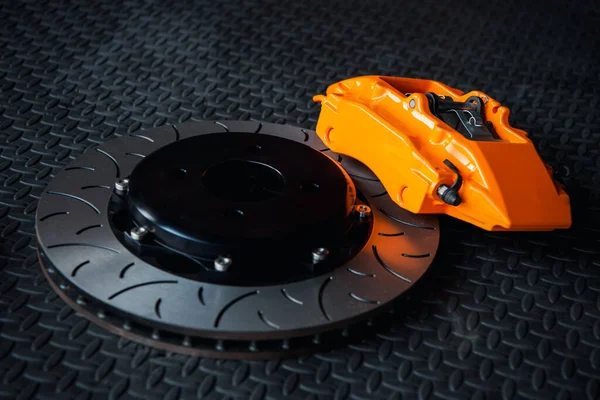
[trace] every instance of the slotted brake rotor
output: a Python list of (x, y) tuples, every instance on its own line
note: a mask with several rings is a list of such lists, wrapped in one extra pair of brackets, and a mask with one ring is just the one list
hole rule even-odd
[(113, 332), (154, 347), (189, 354), (227, 358), (258, 358), (305, 353), (336, 345), (369, 327), (368, 321), (416, 282), (431, 264), (439, 242), (437, 217), (413, 215), (396, 206), (375, 176), (360, 162), (330, 152), (313, 131), (281, 125), (237, 121), (215, 122), (206, 121), (158, 128), (112, 140), (86, 152), (56, 176), (40, 198), (36, 216), (39, 253), (44, 273), (57, 293), (82, 315)]

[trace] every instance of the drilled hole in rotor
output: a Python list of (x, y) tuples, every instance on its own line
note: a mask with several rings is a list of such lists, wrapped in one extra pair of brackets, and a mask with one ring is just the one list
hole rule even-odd
[(302, 191), (309, 193), (314, 193), (319, 191), (320, 189), (320, 185), (316, 183), (312, 182), (308, 183), (306, 183), (301, 186)]

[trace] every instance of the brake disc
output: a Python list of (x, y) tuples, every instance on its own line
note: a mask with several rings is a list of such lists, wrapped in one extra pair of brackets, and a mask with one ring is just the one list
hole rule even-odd
[(396, 206), (376, 177), (361, 162), (329, 152), (313, 131), (281, 125), (231, 121), (227, 122), (196, 122), (158, 128), (119, 138), (87, 151), (55, 177), (39, 200), (36, 219), (39, 254), (44, 274), (60, 296), (85, 317), (113, 332), (160, 349), (204, 356), (264, 358), (284, 354), (296, 354), (321, 349), (341, 342), (369, 325), (365, 322), (390, 305), (422, 276), (433, 260), (440, 239), (436, 216), (416, 216)]

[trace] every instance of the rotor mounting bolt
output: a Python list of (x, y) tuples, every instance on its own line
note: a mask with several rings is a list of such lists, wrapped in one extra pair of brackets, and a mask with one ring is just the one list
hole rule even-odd
[(355, 207), (355, 211), (359, 218), (362, 219), (367, 218), (371, 213), (371, 209), (369, 206), (360, 204), (362, 205), (356, 205)]
[(314, 264), (324, 261), (327, 257), (329, 255), (330, 251), (326, 248), (320, 247), (322, 248), (317, 248), (313, 250), (312, 255)]
[(129, 187), (129, 179), (124, 178), (126, 179), (121, 179), (116, 182), (115, 185), (115, 190), (120, 193), (126, 193)]
[(216, 271), (223, 272), (227, 271), (231, 265), (233, 261), (231, 257), (218, 256), (214, 261), (214, 268)]
[(149, 232), (149, 231), (146, 227), (140, 226), (139, 227), (135, 227), (130, 231), (130, 235), (132, 239), (136, 241), (140, 241), (144, 239)]
[(410, 109), (411, 108), (415, 108), (416, 104), (416, 103), (415, 99), (411, 99), (409, 102)]

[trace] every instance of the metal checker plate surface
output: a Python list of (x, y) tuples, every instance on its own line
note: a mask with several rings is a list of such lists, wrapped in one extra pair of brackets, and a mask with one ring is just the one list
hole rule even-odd
[[(599, 8), (595, 2), (487, 2), (468, 6), (447, 2), (339, 1), (325, 2), (167, 2), (133, 1), (4, 1), (0, 7), (0, 269), (0, 396), (9, 398), (272, 399), (384, 399), (397, 398), (441, 399), (460, 398), (491, 399), (594, 399), (600, 396), (600, 264), (599, 246), (600, 122), (598, 114)], [(545, 234), (489, 234), (444, 218), (441, 257), (410, 294), (404, 316), (394, 319), (392, 326), (360, 344), (330, 353), (290, 360), (263, 362), (221, 361), (167, 354), (117, 338), (72, 312), (48, 287), (36, 259), (34, 222), (37, 200), (52, 176), (84, 150), (114, 137), (139, 133), (145, 129), (192, 120), (245, 119), (313, 128), (319, 111), (309, 98), (339, 79), (362, 74), (384, 74), (437, 79), (464, 90), (481, 89), (512, 108), (511, 124), (529, 131), (543, 158), (554, 166), (566, 182), (574, 203), (575, 227), (568, 232)]]

